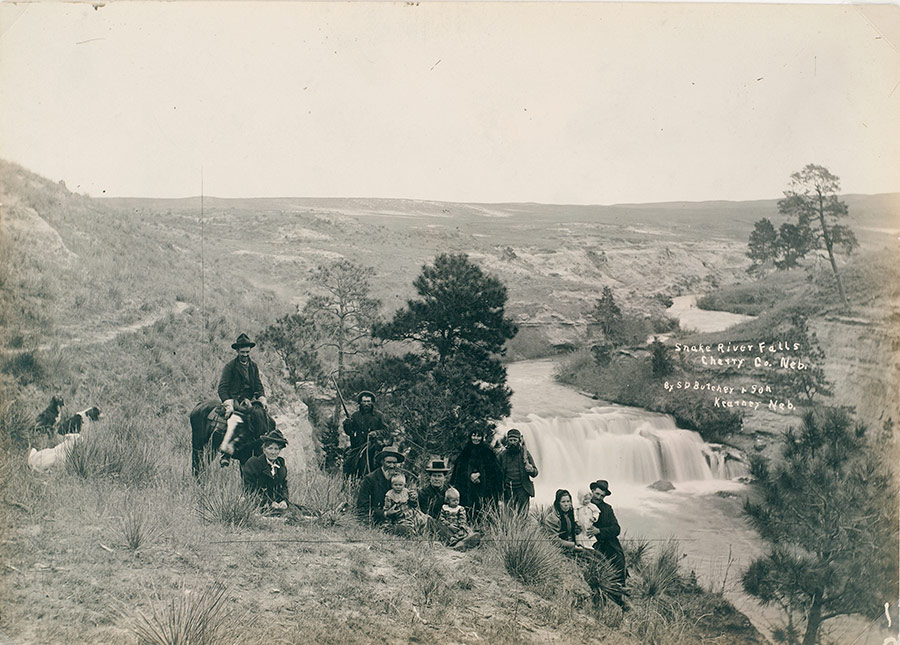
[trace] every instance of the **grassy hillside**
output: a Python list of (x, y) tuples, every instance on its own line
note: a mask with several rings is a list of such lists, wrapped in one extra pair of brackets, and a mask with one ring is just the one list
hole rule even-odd
[[(433, 248), (470, 250), (471, 234), (414, 226), (407, 233), (345, 214), (236, 211), (212, 207), (201, 223), (195, 202), (175, 211), (90, 200), (5, 162), (1, 165), (3, 266), (1, 289), (3, 340), (0, 427), (0, 527), (4, 539), (0, 587), (0, 631), (15, 642), (66, 643), (166, 642), (150, 637), (170, 620), (180, 626), (205, 627), (191, 642), (369, 643), (373, 642), (640, 643), (760, 642), (757, 632), (719, 596), (698, 588), (687, 571), (679, 571), (671, 546), (639, 544), (630, 547), (633, 610), (624, 616), (608, 604), (595, 605), (574, 566), (545, 543), (539, 575), (511, 576), (508, 546), (519, 542), (497, 533), (476, 551), (460, 555), (433, 542), (394, 540), (332, 511), (354, 493), (316, 469), (309, 451), (291, 473), (292, 499), (321, 512), (317, 519), (268, 520), (248, 511), (235, 467), (215, 471), (199, 484), (189, 474), (188, 410), (210, 392), (239, 330), (254, 336), (270, 321), (304, 298), (305, 270), (321, 258), (359, 246), (357, 260), (382, 267), (380, 289), (389, 309), (391, 288), (410, 282)], [(65, 395), (68, 413), (97, 404), (106, 414), (77, 447), (66, 469), (38, 475), (24, 465), (28, 446), (43, 447), (51, 440), (31, 433), (32, 420), (54, 392)], [(275, 358), (257, 350), (255, 355), (269, 379), (273, 411), (293, 445), (309, 446), (309, 432), (293, 389), (282, 380)]]

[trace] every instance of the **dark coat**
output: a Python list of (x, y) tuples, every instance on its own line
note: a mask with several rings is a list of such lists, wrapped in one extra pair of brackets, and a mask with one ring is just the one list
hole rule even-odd
[(625, 569), (625, 561), (624, 552), (618, 538), (621, 530), (612, 507), (605, 502), (595, 502), (600, 512), (598, 518), (593, 525), (599, 531), (596, 536), (596, 541), (593, 548), (612, 560), (623, 573)]
[(343, 422), (343, 428), (350, 441), (350, 445), (345, 454), (345, 473), (362, 476), (375, 469), (374, 457), (380, 451), (382, 444), (375, 437), (370, 441), (368, 436), (369, 432), (386, 433), (387, 429), (387, 424), (383, 415), (374, 409), (371, 413), (358, 410)]
[(288, 501), (287, 471), (284, 459), (280, 456), (275, 459), (276, 468), (274, 477), (272, 474), (272, 468), (264, 455), (258, 455), (247, 460), (242, 467), (242, 474), (245, 491), (250, 492), (257, 492), (266, 503)]
[(217, 393), (221, 401), (232, 399), (238, 403), (244, 399), (254, 399), (264, 395), (264, 389), (259, 374), (259, 368), (253, 361), (249, 359), (248, 370), (248, 379), (243, 376), (238, 365), (239, 360), (237, 357), (224, 366), (219, 382)]
[[(498, 500), (501, 492), (501, 475), (497, 456), (489, 446), (483, 443), (476, 445), (469, 441), (463, 449), (455, 462), (450, 482), (460, 493), (461, 503), (465, 506), (471, 506), (478, 501)], [(476, 472), (480, 474), (480, 481), (476, 483), (472, 482), (471, 475)]]
[(444, 503), (447, 486), (440, 488), (436, 488), (429, 483), (418, 490), (418, 501), (419, 509), (424, 513), (436, 519), (440, 517), (441, 508)]
[(390, 481), (385, 477), (382, 469), (378, 468), (364, 477), (361, 481), (356, 504), (357, 516), (363, 521), (370, 521), (374, 524), (380, 524), (384, 522), (384, 503), (385, 495), (391, 487)]
[[(510, 475), (517, 469), (519, 473), (519, 480), (522, 487), (529, 497), (534, 497), (535, 492), (533, 483), (530, 478), (537, 476), (538, 472), (534, 461), (528, 449), (522, 448), (524, 455), (520, 452), (514, 454), (505, 449), (499, 454), (498, 459), (502, 485), (504, 488), (508, 486), (512, 480)], [(530, 474), (525, 471), (525, 460), (534, 469), (534, 473)]]

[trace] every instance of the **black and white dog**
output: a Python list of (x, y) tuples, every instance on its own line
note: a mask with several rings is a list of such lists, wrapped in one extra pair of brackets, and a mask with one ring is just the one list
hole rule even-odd
[(98, 420), (102, 417), (102, 413), (98, 407), (94, 406), (73, 415), (60, 424), (56, 431), (60, 435), (64, 435), (76, 433), (80, 433), (94, 421)]
[(53, 394), (48, 405), (37, 417), (35, 424), (35, 430), (47, 430), (51, 433), (55, 425), (59, 422), (64, 404), (64, 400), (62, 396)]

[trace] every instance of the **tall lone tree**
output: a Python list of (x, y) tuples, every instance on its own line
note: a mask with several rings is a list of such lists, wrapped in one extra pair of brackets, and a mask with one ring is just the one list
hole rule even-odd
[(316, 268), (311, 275), (311, 287), (314, 292), (301, 311), (285, 315), (264, 331), (260, 342), (272, 347), (285, 363), (289, 373), (294, 379), (311, 378), (325, 383), (331, 375), (342, 379), (351, 358), (369, 349), (372, 328), (378, 321), (380, 302), (370, 297), (369, 279), (373, 274), (373, 270), (343, 259)]
[(436, 257), (433, 265), (425, 265), (413, 284), (419, 296), (417, 300), (408, 300), (406, 308), (397, 311), (392, 321), (376, 328), (376, 335), (386, 340), (416, 340), (426, 349), (435, 353), (441, 363), (459, 354), (475, 359), (482, 359), (494, 354), (503, 354), (504, 343), (517, 333), (517, 326), (505, 316), (506, 288), (500, 280), (483, 272), (480, 267), (470, 262), (466, 254), (443, 254)]
[(811, 252), (824, 248), (828, 256), (842, 303), (849, 308), (849, 303), (835, 258), (835, 247), (840, 245), (847, 254), (858, 245), (855, 235), (848, 226), (839, 222), (848, 215), (848, 206), (839, 198), (840, 180), (825, 167), (810, 163), (801, 170), (792, 174), (789, 188), (778, 203), (779, 213), (794, 220), (782, 224), (777, 233), (769, 219), (758, 220), (750, 237), (748, 255), (754, 262), (751, 271), (759, 270), (766, 262), (773, 260), (777, 269), (786, 269), (797, 265), (799, 261)]
[(387, 356), (368, 364), (370, 384), (381, 392), (383, 406), (405, 429), (410, 439), (418, 445), (416, 453), (449, 454), (457, 450), (472, 429), (480, 428), (489, 436), (496, 421), (509, 414), (511, 392), (506, 383), (506, 370), (498, 358), (505, 352), (504, 344), (517, 333), (517, 326), (505, 316), (506, 288), (500, 280), (484, 272), (464, 254), (441, 254), (429, 265), (425, 265), (414, 283), (418, 297), (396, 312), (392, 320), (375, 328), (375, 336), (384, 340), (414, 342), (418, 349), (401, 358)]
[(370, 279), (374, 274), (374, 269), (360, 266), (346, 259), (342, 259), (327, 265), (319, 266), (313, 273), (311, 280), (315, 289), (319, 292), (308, 300), (303, 312), (310, 317), (319, 331), (320, 349), (331, 354), (334, 373), (339, 381), (343, 378), (349, 359), (367, 350), (373, 327), (379, 319), (380, 301), (370, 297)]
[[(837, 616), (858, 613), (870, 616), (880, 614), (884, 602), (897, 598), (898, 538), (895, 482), (884, 449), (867, 441), (865, 428), (854, 422), (846, 408), (821, 408), (807, 413), (799, 430), (790, 430), (784, 435), (781, 461), (774, 467), (762, 458), (751, 462), (760, 497), (756, 502), (746, 502), (744, 510), (754, 528), (769, 545), (769, 553), (752, 561), (741, 580), (745, 591), (767, 605), (778, 605), (788, 620), (781, 639), (790, 644), (815, 645), (822, 623)], [(891, 441), (889, 437), (882, 437), (878, 444)]]

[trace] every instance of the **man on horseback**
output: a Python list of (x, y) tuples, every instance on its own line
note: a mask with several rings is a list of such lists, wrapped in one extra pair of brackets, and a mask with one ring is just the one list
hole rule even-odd
[(225, 408), (227, 417), (236, 411), (247, 421), (253, 440), (273, 429), (275, 424), (267, 412), (267, 403), (257, 364), (250, 359), (250, 351), (255, 345), (245, 333), (241, 333), (231, 347), (237, 351), (237, 357), (226, 364), (223, 369), (219, 382), (217, 393)]

